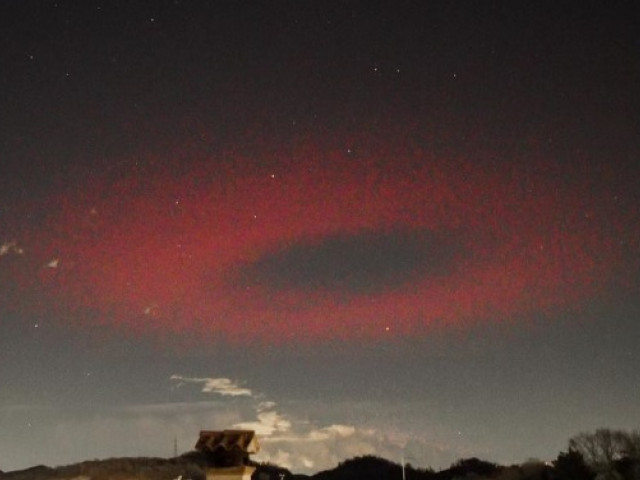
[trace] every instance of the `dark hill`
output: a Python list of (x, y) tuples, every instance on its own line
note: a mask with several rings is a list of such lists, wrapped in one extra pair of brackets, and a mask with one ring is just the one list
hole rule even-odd
[[(339, 464), (336, 468), (320, 472), (313, 476), (313, 480), (402, 480), (403, 474), (401, 465), (376, 456), (363, 456), (347, 460)], [(437, 476), (430, 470), (417, 470), (410, 466), (406, 466), (404, 474), (406, 480), (435, 480)]]
[[(118, 458), (91, 461), (55, 468), (39, 466), (19, 471), (0, 473), (0, 480), (63, 480), (80, 479), (103, 480), (173, 480), (180, 477), (191, 480), (205, 480), (206, 459), (197, 452), (190, 452), (181, 456), (169, 459), (140, 457), (136, 458)], [(436, 473), (429, 469), (416, 469), (407, 464), (403, 472), (401, 465), (379, 457), (370, 455), (353, 458), (340, 463), (336, 468), (323, 471), (311, 476), (295, 474), (284, 468), (271, 464), (254, 464), (256, 470), (253, 475), (253, 480), (404, 480), (418, 480), (450, 480), (462, 478), (487, 478), (494, 477), (504, 468), (497, 465), (474, 458), (460, 460), (447, 469)]]
[(320, 472), (313, 476), (313, 480), (358, 480), (362, 479), (375, 480), (400, 480), (402, 473), (400, 466), (382, 458), (374, 456), (363, 456), (341, 462), (338, 466), (333, 469)]
[[(173, 480), (180, 477), (185, 480), (205, 480), (206, 459), (199, 452), (193, 451), (172, 459), (140, 457), (132, 458), (116, 458), (101, 460), (87, 461), (71, 465), (53, 468), (45, 466), (37, 466), (23, 470), (0, 473), (0, 480), (76, 480), (80, 479), (101, 480)], [(283, 477), (287, 480), (304, 480), (310, 478), (303, 475), (294, 475), (288, 470), (278, 466), (269, 464), (254, 464), (256, 470), (253, 475), (253, 480), (279, 480)]]
[(182, 479), (199, 480), (205, 480), (205, 475), (202, 467), (188, 458), (178, 457), (171, 459), (137, 457), (139, 458), (119, 458), (89, 461), (71, 465), (53, 468), (42, 466), (34, 467), (18, 471), (6, 472), (0, 475), (0, 480), (68, 480), (72, 479), (111, 480), (122, 480), (135, 478), (141, 480), (172, 480), (182, 475)]
[(46, 479), (53, 478), (54, 472), (55, 474), (55, 469), (43, 465), (39, 465), (23, 470), (12, 472), (0, 472), (0, 479), (5, 480), (33, 480)]
[(450, 468), (441, 471), (434, 475), (437, 480), (450, 480), (458, 478), (465, 478), (490, 477), (494, 476), (501, 471), (503, 467), (501, 467), (496, 464), (473, 457), (468, 459), (462, 459), (455, 463)]

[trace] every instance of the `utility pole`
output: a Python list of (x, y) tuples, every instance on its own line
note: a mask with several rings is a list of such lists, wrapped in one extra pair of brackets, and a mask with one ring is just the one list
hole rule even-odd
[(177, 435), (174, 435), (174, 457), (175, 459), (178, 455), (178, 448), (177, 439)]
[(402, 477), (402, 480), (406, 480), (405, 463), (406, 459), (412, 459), (412, 457), (405, 457), (404, 453), (403, 451), (401, 458)]

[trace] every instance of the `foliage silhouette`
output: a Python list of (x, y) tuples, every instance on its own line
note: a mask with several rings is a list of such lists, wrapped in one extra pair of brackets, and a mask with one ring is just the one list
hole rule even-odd
[(610, 478), (638, 480), (640, 476), (640, 431), (629, 432), (622, 430), (613, 430), (601, 427), (594, 432), (583, 432), (576, 435), (569, 440), (569, 451), (577, 452), (583, 457), (586, 464), (595, 474), (595, 478), (600, 479)]
[[(520, 465), (503, 466), (474, 457), (459, 460), (446, 469), (436, 472), (431, 469), (418, 469), (406, 464), (404, 470), (401, 465), (374, 455), (360, 456), (343, 461), (333, 469), (322, 471), (310, 476), (297, 474), (273, 464), (251, 462), (256, 469), (252, 480), (402, 480), (404, 475), (405, 480), (544, 480), (640, 480), (640, 431), (627, 432), (618, 430), (599, 429), (594, 433), (581, 433), (571, 438), (567, 452), (560, 452), (552, 465), (537, 461), (528, 461)], [(207, 458), (198, 452), (193, 451), (172, 459), (152, 458), (122, 458), (88, 461), (72, 465), (54, 468), (41, 465), (14, 472), (0, 472), (0, 480), (173, 480), (180, 477), (185, 480), (205, 480)]]

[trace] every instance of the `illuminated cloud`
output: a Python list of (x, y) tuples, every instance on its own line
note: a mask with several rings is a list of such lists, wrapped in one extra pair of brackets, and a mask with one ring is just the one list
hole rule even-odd
[(278, 433), (290, 431), (291, 426), (291, 422), (275, 411), (263, 411), (257, 413), (257, 420), (255, 421), (237, 423), (232, 427), (239, 429), (254, 430), (259, 435), (269, 436)]
[[(171, 380), (179, 384), (192, 383), (203, 385), (202, 393), (217, 393), (228, 396), (221, 391), (243, 391), (254, 400), (253, 404), (222, 401), (213, 405), (207, 402), (182, 402), (164, 405), (146, 405), (128, 408), (127, 413), (135, 415), (204, 415), (208, 408), (215, 410), (219, 420), (223, 418), (232, 419), (234, 415), (244, 419), (230, 423), (220, 423), (214, 428), (229, 428), (254, 430), (259, 437), (262, 447), (259, 457), (262, 461), (270, 461), (282, 466), (307, 471), (312, 468), (321, 467), (328, 467), (346, 451), (356, 454), (374, 453), (379, 450), (376, 440), (376, 431), (371, 429), (360, 429), (350, 425), (338, 424), (320, 426), (306, 420), (278, 411), (276, 402), (269, 400), (257, 400), (258, 395), (252, 394), (249, 388), (242, 389), (235, 383), (225, 378), (197, 378), (178, 375), (172, 375)], [(315, 452), (321, 452), (320, 457)]]
[(293, 431), (279, 437), (278, 435), (259, 439), (263, 448), (260, 455), (261, 460), (279, 464), (295, 471), (309, 471), (309, 469), (328, 468), (336, 465), (340, 459), (367, 454), (397, 456), (397, 448), (382, 435), (374, 429), (342, 425), (331, 425), (324, 427), (316, 426), (304, 423), (296, 423)]
[(17, 243), (14, 239), (13, 241), (8, 241), (3, 243), (0, 247), (0, 257), (2, 256), (11, 254), (22, 255), (25, 251), (20, 247), (19, 247)]
[(179, 375), (172, 375), (170, 380), (175, 381), (180, 383), (178, 384), (187, 383), (202, 384), (202, 393), (213, 393), (225, 396), (230, 396), (234, 397), (239, 396), (251, 396), (253, 395), (251, 390), (240, 386), (229, 378), (200, 378), (186, 377)]
[(309, 441), (325, 441), (332, 438), (342, 438), (352, 436), (357, 431), (354, 427), (345, 425), (335, 424), (324, 428), (312, 431), (309, 433), (308, 438)]
[(58, 268), (60, 260), (57, 258), (55, 258), (48, 262), (46, 266), (53, 269)]
[(265, 401), (258, 404), (257, 409), (259, 412), (267, 410), (272, 409), (276, 406), (276, 403), (272, 401)]
[(0, 247), (0, 256), (7, 255), (15, 245), (15, 242), (4, 242)]
[(380, 438), (375, 430), (368, 428), (357, 428), (351, 425), (337, 424), (319, 426), (311, 422), (295, 417), (288, 413), (284, 415), (276, 411), (274, 402), (268, 402), (272, 410), (264, 411), (265, 403), (259, 404), (256, 408), (256, 420), (233, 424), (234, 428), (254, 430), (259, 436), (262, 448), (258, 458), (262, 461), (268, 461), (296, 471), (309, 471), (315, 468), (328, 468), (335, 465), (346, 453), (351, 456), (393, 451), (393, 445)]

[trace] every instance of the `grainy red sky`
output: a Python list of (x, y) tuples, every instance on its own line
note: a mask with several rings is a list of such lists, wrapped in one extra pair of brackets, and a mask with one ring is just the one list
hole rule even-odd
[(539, 311), (554, 312), (577, 308), (593, 295), (626, 287), (637, 266), (629, 249), (639, 234), (629, 199), (635, 191), (615, 165), (598, 164), (585, 154), (566, 166), (541, 157), (531, 160), (498, 158), (498, 152), (429, 152), (398, 139), (373, 139), (366, 132), (336, 148), (309, 139), (294, 148), (272, 147), (262, 160), (259, 153), (249, 160), (232, 153), (226, 165), (213, 155), (180, 150), (123, 160), (117, 168), (83, 174), (84, 188), (64, 185), (48, 196), (45, 220), (23, 231), (14, 247), (26, 251), (12, 262), (13, 274), (7, 280), (18, 290), (8, 290), (23, 311), (56, 312), (70, 324), (86, 324), (86, 312), (94, 312), (92, 322), (115, 325), (140, 333), (192, 331), (207, 338), (275, 342), (378, 338), (428, 334), (433, 326), (460, 325), (476, 322), (504, 322)]

